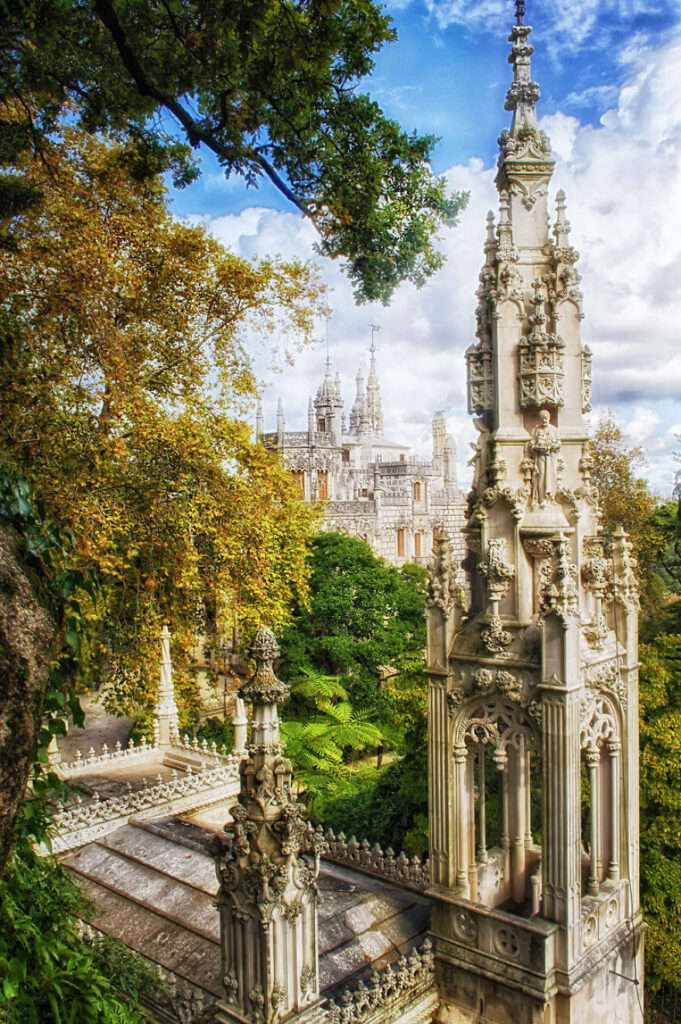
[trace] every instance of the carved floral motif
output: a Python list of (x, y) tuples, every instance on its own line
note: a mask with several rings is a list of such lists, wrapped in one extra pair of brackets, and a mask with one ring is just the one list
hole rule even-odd
[(522, 408), (547, 406), (555, 408), (564, 405), (564, 379), (565, 375), (564, 356), (565, 344), (557, 335), (548, 332), (546, 328), (549, 319), (546, 310), (548, 296), (545, 282), (538, 277), (533, 283), (534, 295), (530, 303), (532, 311), (528, 317), (528, 331), (518, 346), (519, 370), (519, 401)]
[(489, 622), (489, 626), (481, 631), (481, 640), (486, 649), (491, 653), (501, 653), (510, 645), (513, 639), (513, 634), (503, 629), (503, 625), (499, 614), (491, 614)]
[(435, 548), (434, 563), (429, 574), (426, 590), (426, 608), (437, 607), (447, 616), (456, 600), (462, 598), (461, 590), (457, 583), (456, 576), (451, 557), (451, 544), (448, 536), (444, 534), (438, 537)]

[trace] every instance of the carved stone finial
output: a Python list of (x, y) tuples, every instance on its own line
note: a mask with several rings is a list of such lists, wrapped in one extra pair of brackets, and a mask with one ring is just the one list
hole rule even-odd
[(281, 652), (273, 632), (267, 627), (261, 627), (256, 633), (249, 650), (250, 655), (256, 661), (256, 670), (252, 677), (240, 690), (240, 697), (255, 704), (285, 704), (290, 694), (290, 688), (275, 676), (272, 664)]
[(158, 700), (155, 712), (155, 732), (158, 739), (158, 743), (161, 748), (169, 747), (179, 734), (178, 719), (178, 709), (175, 701), (170, 650), (170, 641), (171, 637), (168, 625), (164, 623), (160, 635), (160, 677), (158, 695)]
[[(241, 786), (237, 804), (230, 808), (231, 818), (215, 846), (216, 868), (220, 886), (218, 901), (221, 918), (223, 993), (215, 1020), (221, 1024), (272, 1024), (303, 1010), (319, 999), (316, 907), (319, 899), (316, 879), (319, 868), (319, 839), (305, 818), (293, 792), (291, 762), (284, 756), (279, 737), (278, 705), (288, 697), (289, 688), (275, 677), (273, 663), (280, 649), (271, 630), (263, 626), (257, 633), (249, 650), (256, 663), (255, 673), (240, 693), (253, 703), (250, 744), (240, 766)], [(301, 956), (308, 969), (297, 979), (286, 966)]]

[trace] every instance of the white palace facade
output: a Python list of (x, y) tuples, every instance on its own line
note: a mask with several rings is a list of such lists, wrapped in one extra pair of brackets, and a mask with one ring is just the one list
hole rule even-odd
[(412, 561), (423, 565), (430, 561), (435, 540), (444, 533), (459, 539), (464, 521), (464, 498), (457, 484), (455, 440), (447, 434), (444, 414), (437, 411), (432, 422), (432, 460), (418, 458), (409, 446), (385, 439), (381, 396), (377, 373), (375, 349), (372, 343), (368, 379), (359, 370), (356, 380), (356, 396), (347, 422), (341, 392), (340, 375), (333, 375), (328, 357), (324, 377), (314, 398), (309, 398), (307, 431), (287, 432), (282, 402), (278, 404), (276, 432), (264, 432), (262, 410), (258, 410), (257, 435), (267, 447), (278, 451), (295, 478), (303, 501), (325, 501), (324, 528), (364, 539), (377, 554), (397, 565)]

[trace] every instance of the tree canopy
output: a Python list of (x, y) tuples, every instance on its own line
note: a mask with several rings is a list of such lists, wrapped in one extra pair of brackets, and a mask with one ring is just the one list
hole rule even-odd
[[(289, 473), (254, 440), (243, 416), (257, 389), (243, 340), (281, 331), (302, 342), (311, 334), (315, 314), (326, 308), (312, 267), (269, 260), (253, 264), (229, 254), (200, 227), (178, 224), (167, 212), (159, 178), (135, 179), (126, 164), (127, 150), (64, 127), (41, 159), (27, 157), (22, 170), (42, 196), (15, 220), (15, 248), (0, 250), (0, 472), (23, 487), (1, 511), (7, 535), (1, 569), (7, 584), (0, 601), (4, 661), (0, 711), (0, 734), (14, 753), (3, 747), (3, 766), (21, 785), (5, 787), (0, 816), (3, 826), (14, 819), (45, 705), (49, 658), (16, 645), (9, 633), (16, 618), (10, 598), (22, 591), (26, 608), (32, 590), (40, 607), (39, 579), (58, 580), (67, 570), (76, 580), (95, 570), (100, 585), (42, 631), (55, 635), (52, 663), (63, 647), (76, 648), (89, 686), (110, 682), (115, 703), (131, 712), (155, 699), (160, 624), (171, 625), (184, 722), (195, 706), (196, 692), (191, 667), (198, 644), (237, 623), (246, 637), (263, 621), (279, 630), (288, 619), (293, 595), (304, 598), (307, 574), (305, 541), (316, 520), (316, 511), (300, 502)], [(23, 574), (20, 566), (53, 530), (69, 537), (47, 568), (42, 557)], [(39, 508), (37, 542), (30, 538), (24, 516)], [(29, 679), (24, 665), (35, 665)]]
[[(395, 36), (389, 18), (373, 0), (243, 0), (227, 4), (214, 0), (166, 0), (152, 5), (144, 0), (21, 0), (0, 3), (0, 103), (7, 103), (0, 163), (11, 166), (22, 149), (40, 152), (67, 104), (74, 118), (87, 132), (124, 132), (135, 150), (130, 162), (136, 175), (173, 167), (176, 184), (185, 184), (199, 173), (193, 151), (203, 147), (214, 154), (227, 175), (236, 174), (254, 186), (265, 176), (319, 230), (319, 252), (343, 260), (360, 299), (388, 300), (396, 284), (405, 279), (422, 284), (443, 262), (432, 241), (439, 227), (454, 223), (466, 196), (447, 193), (444, 181), (433, 176), (428, 163), (435, 139), (406, 133), (357, 87), (372, 70), (376, 52)], [(0, 212), (5, 214), (26, 199), (25, 184), (14, 176), (5, 177)]]
[(398, 568), (377, 557), (366, 543), (358, 539), (331, 532), (319, 534), (310, 544), (310, 596), (306, 605), (297, 603), (292, 624), (282, 634), (281, 649), (288, 677), (300, 676), (308, 668), (341, 678), (350, 700), (357, 709), (381, 718), (387, 711), (382, 679), (416, 669), (422, 672), (425, 641), (425, 621), (423, 615), (426, 571), (412, 564)]

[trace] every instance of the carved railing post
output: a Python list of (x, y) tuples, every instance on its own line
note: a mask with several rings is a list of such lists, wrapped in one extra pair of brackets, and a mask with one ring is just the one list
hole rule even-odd
[(295, 1017), (318, 1003), (317, 907), (319, 896), (316, 882), (319, 866), (319, 848), (324, 839), (302, 817), (302, 806), (296, 803), (291, 790), (292, 770), (280, 740), (278, 706), (288, 699), (290, 689), (275, 676), (272, 664), (280, 652), (271, 630), (260, 628), (249, 651), (256, 664), (255, 672), (239, 693), (242, 699), (252, 704), (251, 740), (240, 768), (241, 790), (216, 850), (223, 965), (223, 991), (215, 1021), (265, 1024)]

